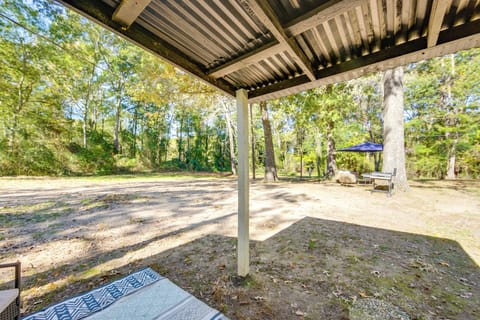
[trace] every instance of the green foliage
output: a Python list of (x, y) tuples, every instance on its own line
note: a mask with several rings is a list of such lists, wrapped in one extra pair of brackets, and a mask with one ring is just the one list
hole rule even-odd
[(479, 136), (480, 110), (480, 93), (478, 75), (480, 71), (480, 50), (473, 49), (444, 57), (436, 58), (413, 65), (409, 69), (407, 85), (405, 95), (407, 119), (405, 128), (407, 147), (409, 153), (407, 158), (410, 174), (415, 176), (433, 178), (442, 178), (446, 176), (450, 157), (455, 156), (455, 172), (459, 177), (478, 178), (479, 164), (472, 155), (478, 155)]
[(54, 4), (40, 0), (33, 3), (6, 1), (0, 4), (3, 13), (20, 24), (7, 20), (0, 20), (0, 70), (4, 76), (0, 80), (0, 174), (56, 175), (63, 174), (106, 174), (119, 171), (191, 169), (196, 170), (221, 171), (229, 169), (229, 156), (227, 152), (223, 117), (215, 112), (214, 107), (217, 102), (211, 89), (151, 55), (74, 13)]
[[(113, 172), (190, 170), (195, 171), (231, 171), (229, 132), (226, 124), (227, 114), (235, 122), (234, 104), (211, 88), (76, 14), (48, 1), (0, 1), (1, 12), (18, 23), (0, 17), (0, 175), (33, 175), (108, 174)], [(455, 154), (455, 172), (459, 177), (479, 178), (480, 171), (480, 48), (413, 64), (407, 67), (405, 86), (405, 136), (409, 177), (444, 178), (447, 173), (449, 160)], [(269, 102), (268, 106), (271, 119), (277, 170), (285, 174), (304, 175), (313, 167), (313, 176), (323, 177), (327, 171), (327, 145), (334, 143), (339, 148), (367, 141), (382, 143), (382, 125), (383, 97), (380, 75), (376, 74), (352, 81), (330, 85)], [(336, 156), (337, 168), (362, 172), (374, 170), (373, 155), (338, 152)], [(261, 117), (258, 108), (253, 107), (254, 160), (260, 170), (264, 164), (265, 150)]]

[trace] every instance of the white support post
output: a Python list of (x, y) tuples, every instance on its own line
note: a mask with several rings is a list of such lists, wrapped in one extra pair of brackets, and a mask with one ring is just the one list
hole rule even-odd
[(249, 272), (249, 172), (248, 149), (248, 101), (247, 90), (241, 89), (236, 92), (237, 108), (238, 145), (238, 238), (237, 249), (238, 269), (237, 271), (239, 276), (247, 276)]

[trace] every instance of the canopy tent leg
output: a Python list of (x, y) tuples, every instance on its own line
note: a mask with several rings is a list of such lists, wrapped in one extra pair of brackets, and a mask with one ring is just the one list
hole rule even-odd
[(249, 272), (249, 172), (248, 149), (248, 101), (247, 90), (241, 89), (236, 92), (237, 108), (238, 145), (238, 238), (237, 249), (238, 269), (237, 271), (239, 276), (246, 276)]

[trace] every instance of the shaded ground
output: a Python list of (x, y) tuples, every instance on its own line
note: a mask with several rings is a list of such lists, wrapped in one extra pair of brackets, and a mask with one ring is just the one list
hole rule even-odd
[(235, 277), (236, 233), (236, 181), (232, 179), (190, 178), (133, 177), (110, 179), (0, 179), (0, 253), (3, 261), (21, 260), (23, 264), (24, 294), (24, 312), (28, 313), (111, 280), (148, 265), (180, 286), (235, 319), (354, 319), (363, 303), (374, 301), (393, 305), (413, 319), (480, 319), (480, 183), (476, 181), (445, 182), (429, 181), (414, 182), (411, 193), (397, 193), (391, 199), (382, 194), (368, 192), (368, 186), (343, 187), (333, 183), (317, 182), (283, 182), (268, 185), (255, 181), (251, 187), (251, 247), (252, 265), (251, 276), (243, 280)]

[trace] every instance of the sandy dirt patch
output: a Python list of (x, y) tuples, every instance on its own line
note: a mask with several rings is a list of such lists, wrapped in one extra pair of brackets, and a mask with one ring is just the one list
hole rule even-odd
[(480, 319), (480, 183), (476, 181), (432, 181), (412, 182), (412, 191), (408, 193), (397, 192), (391, 199), (382, 194), (369, 192), (369, 186), (343, 186), (328, 182), (302, 181), (285, 181), (269, 185), (255, 180), (251, 186), (251, 275), (244, 280), (235, 276), (237, 200), (236, 180), (227, 178), (175, 178), (136, 177), (116, 179), (0, 179), (0, 253), (3, 261), (21, 260), (23, 265), (24, 293), (23, 313), (28, 313), (107, 282), (147, 265), (234, 319), (349, 319), (361, 301), (384, 301), (378, 304), (391, 304), (414, 319)]

